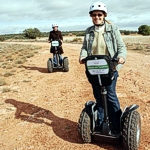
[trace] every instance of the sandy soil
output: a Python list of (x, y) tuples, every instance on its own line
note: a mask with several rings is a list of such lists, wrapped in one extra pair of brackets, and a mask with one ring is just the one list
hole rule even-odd
[[(24, 68), (18, 68), (14, 76), (7, 77), (7, 87), (11, 88), (11, 92), (3, 93), (1, 92), (2, 86), (0, 90), (0, 149), (3, 150), (76, 150), (82, 149), (83, 150), (120, 150), (121, 148), (117, 146), (107, 145), (102, 143), (84, 144), (78, 135), (77, 124), (81, 111), (83, 108), (86, 101), (94, 99), (92, 93), (91, 85), (88, 82), (84, 73), (84, 66), (78, 63), (78, 58), (81, 45), (79, 44), (68, 44), (64, 43), (63, 47), (65, 52), (64, 56), (68, 56), (70, 65), (70, 69), (69, 72), (61, 72), (61, 71), (50, 73), (47, 72), (47, 62), (48, 58), (53, 56), (49, 52), (49, 43), (29, 43), (42, 46), (42, 49), (33, 58), (29, 58), (27, 62), (24, 64)], [(142, 125), (140, 150), (150, 150), (150, 81), (150, 64), (149, 55), (135, 53), (128, 51), (127, 61), (119, 74), (120, 74), (117, 87), (117, 93), (120, 100), (121, 106), (123, 108), (128, 105), (137, 104), (141, 107), (137, 110), (140, 112), (142, 120)]]

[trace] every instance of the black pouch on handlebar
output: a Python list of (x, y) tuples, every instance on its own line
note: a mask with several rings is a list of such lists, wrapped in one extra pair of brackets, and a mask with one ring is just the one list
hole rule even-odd
[(85, 62), (86, 71), (85, 71), (89, 82), (93, 85), (98, 86), (107, 86), (111, 85), (114, 75), (113, 64), (110, 57), (106, 55), (91, 55), (86, 58), (86, 64)]
[(55, 40), (51, 41), (51, 47), (50, 52), (54, 53), (55, 55), (56, 53), (60, 54), (60, 41), (58, 40)]

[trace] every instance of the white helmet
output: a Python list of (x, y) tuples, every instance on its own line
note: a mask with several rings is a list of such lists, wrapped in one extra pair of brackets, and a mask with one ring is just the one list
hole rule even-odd
[(52, 29), (54, 27), (58, 27), (58, 25), (59, 24), (55, 23), (53, 24), (52, 25)]
[(89, 14), (94, 11), (97, 10), (104, 11), (105, 12), (105, 16), (107, 16), (107, 9), (105, 4), (101, 2), (94, 2), (90, 7)]

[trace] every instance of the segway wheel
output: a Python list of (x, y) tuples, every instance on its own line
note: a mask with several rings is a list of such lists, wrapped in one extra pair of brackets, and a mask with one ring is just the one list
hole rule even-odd
[(125, 150), (138, 150), (138, 149), (140, 142), (141, 126), (141, 121), (140, 114), (136, 111), (132, 111), (128, 113), (124, 120), (123, 127), (122, 136), (123, 146)]
[(53, 66), (52, 61), (48, 60), (47, 63), (47, 69), (49, 73), (52, 73), (53, 71)]
[(68, 58), (66, 58), (63, 60), (64, 62), (63, 61), (64, 65), (64, 71), (67, 72), (69, 71), (69, 65)]
[(91, 123), (90, 118), (86, 112), (86, 109), (84, 108), (81, 113), (80, 116), (78, 123), (78, 132), (81, 137), (83, 141), (83, 142), (88, 143), (92, 142), (91, 129)]

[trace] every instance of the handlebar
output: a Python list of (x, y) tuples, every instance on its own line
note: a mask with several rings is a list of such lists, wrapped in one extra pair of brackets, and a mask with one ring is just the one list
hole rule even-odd
[[(120, 58), (111, 58), (111, 61), (114, 62), (118, 63), (119, 59)], [(87, 58), (88, 57), (84, 58), (80, 61), (82, 61), (82, 63), (86, 63), (87, 59)]]
[(118, 63), (119, 59), (120, 58), (111, 58), (111, 61), (114, 62)]
[(85, 58), (81, 60), (83, 62), (81, 63), (86, 63), (87, 59)]

